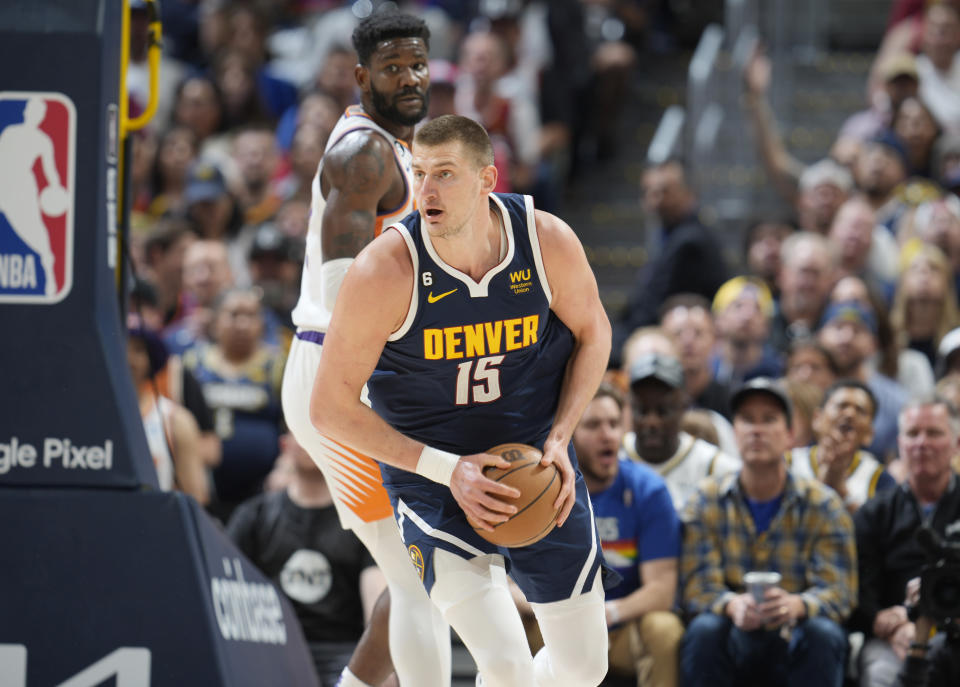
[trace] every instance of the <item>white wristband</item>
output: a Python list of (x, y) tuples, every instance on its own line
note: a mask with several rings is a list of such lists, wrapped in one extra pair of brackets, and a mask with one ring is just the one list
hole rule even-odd
[(426, 445), (421, 452), (415, 472), (433, 481), (449, 486), (451, 481), (452, 474), (460, 458), (459, 455), (439, 450)]

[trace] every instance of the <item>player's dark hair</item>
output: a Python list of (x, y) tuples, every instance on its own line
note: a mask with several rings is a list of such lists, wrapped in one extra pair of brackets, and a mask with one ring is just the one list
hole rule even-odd
[(352, 36), (352, 42), (361, 65), (367, 66), (372, 55), (380, 42), (398, 38), (421, 38), (429, 49), (430, 30), (423, 20), (413, 15), (395, 11), (382, 11), (374, 13), (360, 22), (354, 30)]
[(875, 418), (878, 409), (876, 397), (870, 388), (864, 383), (858, 380), (850, 378), (837, 379), (824, 393), (820, 404), (820, 408), (824, 408), (831, 397), (837, 392), (843, 389), (855, 389), (865, 392), (871, 403), (871, 419)]
[(414, 139), (414, 145), (435, 146), (453, 142), (460, 142), (469, 152), (473, 153), (479, 167), (494, 165), (494, 151), (489, 137), (485, 129), (479, 124), (473, 120), (459, 115), (443, 115), (432, 120), (423, 125), (416, 133)]

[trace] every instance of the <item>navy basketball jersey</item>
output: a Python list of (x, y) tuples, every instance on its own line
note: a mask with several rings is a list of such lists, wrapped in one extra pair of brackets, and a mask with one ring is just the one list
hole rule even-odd
[[(372, 408), (398, 431), (434, 447), (465, 455), (481, 452), (501, 443), (512, 441), (541, 446), (551, 426), (574, 337), (550, 309), (551, 295), (540, 252), (531, 197), (512, 194), (491, 194), (491, 202), (501, 215), (506, 246), (505, 257), (478, 282), (443, 262), (421, 226), (419, 212), (390, 227), (400, 232), (407, 244), (414, 267), (415, 283), (407, 319), (388, 341), (368, 385)], [(383, 465), (384, 484), (399, 486), (423, 481), (422, 477)]]

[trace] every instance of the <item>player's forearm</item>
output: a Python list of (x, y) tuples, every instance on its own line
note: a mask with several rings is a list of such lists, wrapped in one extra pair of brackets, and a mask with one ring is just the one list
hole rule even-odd
[(331, 397), (313, 399), (311, 403), (311, 420), (315, 428), (323, 435), (378, 461), (404, 470), (415, 471), (424, 445), (405, 436), (394, 429), (371, 409), (360, 402), (358, 394), (356, 402), (343, 403)]
[(569, 442), (586, 405), (593, 398), (606, 370), (611, 350), (611, 329), (605, 315), (592, 326), (590, 334), (578, 340), (569, 361), (561, 391), (556, 415), (548, 440), (555, 441), (564, 446)]

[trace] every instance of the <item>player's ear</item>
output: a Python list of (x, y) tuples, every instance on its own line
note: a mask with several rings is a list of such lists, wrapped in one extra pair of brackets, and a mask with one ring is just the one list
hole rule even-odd
[(369, 88), (370, 74), (369, 68), (359, 63), (355, 67), (355, 79), (362, 92), (366, 92)]
[(481, 177), (482, 191), (485, 193), (491, 193), (496, 186), (498, 178), (498, 169), (493, 165), (487, 165), (481, 169)]

